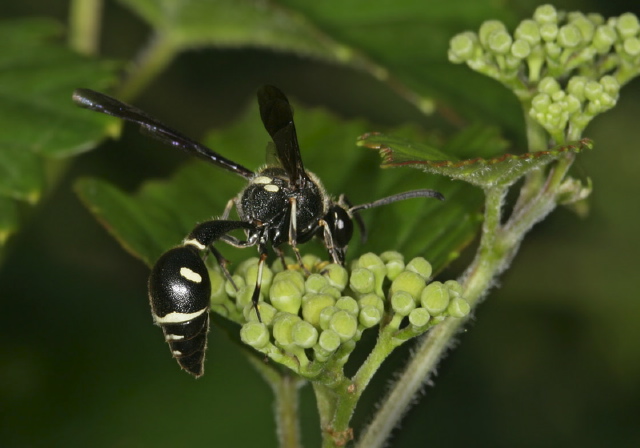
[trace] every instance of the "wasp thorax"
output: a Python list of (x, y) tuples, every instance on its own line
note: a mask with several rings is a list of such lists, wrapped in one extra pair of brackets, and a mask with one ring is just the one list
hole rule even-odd
[(277, 225), (288, 225), (289, 210), (294, 206), (296, 213), (296, 225), (299, 230), (315, 227), (319, 218), (323, 216), (325, 209), (325, 200), (323, 192), (316, 180), (308, 179), (302, 188), (296, 188), (291, 182), (282, 168), (272, 167), (258, 172), (241, 194), (237, 205), (240, 218), (245, 221), (257, 223)]

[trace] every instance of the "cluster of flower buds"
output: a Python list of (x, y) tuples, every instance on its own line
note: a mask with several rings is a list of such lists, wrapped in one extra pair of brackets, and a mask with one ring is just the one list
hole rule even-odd
[(280, 260), (263, 269), (261, 295), (259, 306), (260, 321), (251, 303), (257, 273), (257, 258), (249, 259), (238, 266), (232, 277), (235, 286), (217, 271), (211, 271), (212, 287), (212, 310), (241, 324), (241, 340), (273, 360), (289, 367), (305, 377), (312, 378), (324, 369), (327, 363), (343, 365), (366, 329), (378, 326), (389, 333), (396, 346), (420, 334), (449, 317), (460, 318), (468, 314), (471, 308), (461, 295), (462, 289), (457, 281), (430, 282), (432, 267), (424, 258), (418, 257), (406, 263), (401, 254), (389, 251), (379, 255), (368, 253), (353, 262), (350, 269), (308, 255), (302, 258), (307, 274), (298, 265), (287, 260), (288, 269), (284, 269)]
[[(601, 15), (559, 11), (550, 5), (542, 5), (536, 9), (533, 18), (522, 20), (512, 35), (502, 22), (494, 20), (483, 22), (478, 33), (466, 32), (457, 35), (450, 41), (449, 60), (455, 63), (465, 63), (474, 70), (496, 79), (513, 90), (520, 100), (526, 103), (533, 102), (530, 115), (555, 137), (569, 125), (581, 131), (594, 115), (609, 109), (615, 104), (620, 87), (640, 73), (640, 24), (635, 14), (627, 13), (605, 20)], [(574, 129), (569, 135), (574, 136), (579, 133)]]

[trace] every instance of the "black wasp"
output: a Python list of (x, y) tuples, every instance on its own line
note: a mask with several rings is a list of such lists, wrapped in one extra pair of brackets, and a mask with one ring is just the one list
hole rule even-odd
[[(344, 264), (347, 246), (352, 237), (354, 219), (364, 234), (364, 227), (358, 211), (406, 199), (420, 197), (434, 197), (442, 200), (443, 196), (436, 191), (424, 189), (405, 192), (364, 204), (352, 206), (342, 194), (336, 201), (327, 194), (318, 177), (304, 168), (293, 119), (293, 111), (285, 95), (277, 87), (265, 86), (257, 91), (261, 119), (275, 146), (275, 164), (266, 166), (254, 172), (222, 156), (203, 145), (172, 129), (140, 110), (104, 94), (87, 89), (76, 89), (72, 98), (79, 106), (139, 124), (142, 132), (169, 145), (177, 147), (245, 178), (249, 183), (234, 199), (230, 200), (221, 218), (199, 223), (179, 246), (169, 250), (161, 256), (153, 268), (149, 280), (149, 293), (153, 319), (162, 328), (173, 355), (183, 369), (197, 377), (202, 375), (209, 323), (210, 279), (203, 259), (209, 252), (215, 256), (227, 278), (231, 278), (221, 254), (213, 245), (218, 240), (239, 248), (257, 246), (259, 254), (258, 275), (252, 298), (253, 305), (259, 317), (258, 301), (261, 287), (262, 271), (270, 247), (284, 260), (282, 246), (285, 242), (291, 247), (298, 261), (302, 265), (298, 245), (316, 237), (322, 240), (334, 262)], [(247, 237), (244, 241), (228, 233), (241, 228)], [(229, 220), (228, 215), (235, 204), (239, 220)]]

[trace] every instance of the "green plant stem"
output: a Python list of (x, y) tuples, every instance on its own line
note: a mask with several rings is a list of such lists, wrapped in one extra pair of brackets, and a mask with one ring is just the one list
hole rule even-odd
[[(530, 228), (546, 216), (556, 205), (556, 195), (573, 160), (572, 155), (557, 162), (536, 194), (528, 192), (529, 200), (517, 202), (521, 205), (504, 225), (501, 225), (502, 215), (502, 207), (506, 189), (501, 187), (495, 187), (485, 191), (485, 219), (479, 248), (473, 261), (462, 276), (463, 295), (472, 307), (476, 306), (494, 283), (494, 279), (504, 271), (515, 254), (523, 237)], [(431, 330), (418, 346), (413, 357), (382, 404), (373, 420), (360, 437), (358, 447), (373, 448), (383, 446), (390, 433), (411, 403), (416, 393), (424, 384), (459, 330), (467, 319), (448, 319)]]
[[(531, 107), (531, 100), (521, 102), (525, 119), (528, 150), (530, 152), (538, 152), (548, 149), (548, 135), (541, 125), (528, 114)], [(539, 191), (544, 181), (544, 170), (534, 170), (526, 175), (525, 180), (520, 192), (516, 206), (516, 209), (520, 204), (529, 202), (534, 195)]]
[(316, 399), (320, 420), (321, 429), (324, 435), (328, 429), (333, 415), (335, 411), (336, 402), (337, 398), (335, 392), (327, 386), (317, 381), (313, 381), (312, 383)]
[(397, 346), (392, 339), (396, 329), (386, 326), (381, 332), (375, 346), (365, 361), (361, 366), (351, 381), (344, 381), (340, 386), (336, 408), (332, 424), (332, 430), (339, 434), (345, 434), (349, 429), (350, 421), (356, 406), (363, 392), (382, 363)]
[(103, 0), (72, 0), (69, 7), (69, 34), (68, 36), (69, 46), (76, 51), (87, 56), (92, 56), (98, 54), (99, 38), (101, 27), (101, 23)]
[(293, 374), (285, 373), (281, 375), (279, 383), (274, 391), (275, 399), (275, 411), (277, 423), (277, 431), (279, 442), (279, 446), (283, 448), (292, 448), (301, 447), (300, 435), (298, 417), (298, 390), (302, 381)]
[(129, 101), (137, 95), (156, 75), (164, 70), (172, 61), (176, 54), (176, 49), (172, 42), (163, 34), (158, 34), (153, 37), (151, 41), (138, 58), (128, 76), (118, 90), (115, 95), (125, 101)]
[(300, 436), (298, 416), (298, 389), (305, 381), (294, 374), (287, 371), (281, 371), (263, 362), (254, 356), (248, 354), (247, 358), (249, 361), (271, 387), (274, 393), (275, 401), (274, 412), (276, 421), (277, 433), (280, 448), (299, 448), (302, 446)]
[[(467, 319), (449, 319), (431, 329), (418, 345), (413, 357), (379, 409), (373, 420), (363, 433), (358, 443), (359, 448), (383, 446), (390, 433), (414, 399), (416, 393), (423, 385), (447, 348), (451, 345), (453, 338)], [(495, 240), (500, 223), (500, 214), (505, 191), (502, 187), (488, 190), (485, 201), (485, 218), (480, 246), (474, 260), (463, 277), (463, 296), (473, 306), (487, 291), (500, 265), (500, 258), (495, 252)]]

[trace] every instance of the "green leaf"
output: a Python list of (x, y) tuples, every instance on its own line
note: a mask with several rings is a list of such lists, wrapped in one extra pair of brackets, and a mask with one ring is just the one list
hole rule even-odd
[(299, 0), (279, 0), (281, 4), (302, 15), (326, 34), (349, 50), (353, 57), (345, 62), (366, 70), (424, 111), (428, 111), (430, 102), (453, 122), (458, 122), (460, 114), (504, 125), (508, 128), (522, 132), (521, 107), (511, 93), (494, 81), (461, 66), (454, 66), (448, 61), (447, 54), (450, 39), (460, 32), (477, 29), (483, 21), (491, 19), (501, 20), (508, 24), (516, 24), (516, 18), (521, 12), (506, 4), (489, 0), (455, 0), (444, 2), (426, 2), (421, 0), (375, 1), (358, 0), (354, 1), (332, 0), (315, 1)]
[(162, 38), (170, 42), (176, 51), (210, 45), (229, 47), (263, 47), (326, 59), (337, 60), (341, 47), (327, 37), (322, 35), (305, 17), (280, 7), (276, 3), (251, 0), (200, 0), (196, 2), (188, 0), (119, 0), (153, 26)]
[[(158, 53), (152, 51), (154, 62), (148, 61), (156, 70), (181, 51), (208, 46), (232, 48), (253, 47), (289, 52), (356, 68), (387, 84), (390, 88), (424, 112), (431, 113), (437, 107), (450, 121), (461, 124), (461, 114), (505, 124), (508, 128), (521, 131), (522, 125), (518, 103), (507, 90), (494, 81), (472, 72), (466, 67), (452, 65), (447, 58), (448, 42), (455, 34), (470, 29), (476, 29), (481, 22), (490, 18), (515, 23), (515, 17), (503, 5), (487, 0), (457, 0), (440, 4), (418, 0), (382, 1), (355, 1), (327, 0), (312, 2), (305, 0), (283, 0), (266, 2), (258, 0), (119, 0), (149, 23), (157, 33)], [(147, 80), (147, 73), (120, 92), (127, 98), (131, 97)]]
[(463, 160), (447, 157), (442, 153), (430, 146), (411, 142), (405, 139), (376, 133), (363, 135), (358, 144), (365, 147), (378, 150), (383, 160), (383, 166), (390, 167), (412, 167), (431, 173), (447, 176), (453, 179), (461, 180), (482, 188), (488, 188), (496, 186), (509, 186), (530, 171), (539, 169), (569, 153), (579, 153), (593, 146), (591, 141), (586, 139), (553, 148), (549, 150), (522, 154), (505, 154), (487, 159), (480, 157)]
[[(89, 116), (78, 109), (71, 101), (71, 94), (74, 88), (88, 84), (104, 88), (113, 81), (115, 64), (90, 60), (73, 53), (60, 42), (62, 28), (55, 22), (43, 19), (23, 19), (11, 21), (0, 22), (0, 42), (4, 43), (0, 56), (0, 197), (5, 203), (8, 198), (35, 204), (52, 180), (51, 176), (61, 165), (55, 160), (67, 157), (89, 149), (104, 133), (105, 118), (97, 116)], [(11, 233), (17, 229), (16, 214), (10, 213), (12, 224), (2, 230)]]
[[(469, 186), (410, 170), (379, 170), (375, 158), (355, 147), (355, 137), (368, 128), (363, 121), (341, 122), (323, 111), (296, 108), (296, 123), (306, 169), (314, 171), (322, 180), (327, 190), (336, 195), (345, 191), (354, 204), (369, 202), (387, 195), (414, 188), (438, 188), (448, 198), (444, 203), (433, 199), (414, 199), (362, 212), (369, 231), (369, 241), (362, 245), (356, 236), (350, 247), (351, 256), (364, 251), (404, 250), (409, 256), (422, 255), (430, 258), (439, 269), (458, 254), (461, 248), (472, 239), (479, 226), (476, 214), (483, 196)], [(221, 214), (228, 200), (236, 196), (245, 184), (243, 179), (209, 164), (194, 160), (180, 168), (169, 180), (146, 182), (138, 192), (130, 196), (100, 180), (86, 179), (77, 184), (77, 190), (83, 201), (97, 218), (120, 242), (125, 248), (151, 266), (160, 254), (181, 241), (198, 223)], [(243, 119), (224, 132), (216, 132), (206, 139), (208, 146), (249, 167), (263, 166), (268, 135), (262, 128), (257, 108), (253, 106)], [(247, 250), (236, 252), (220, 244), (225, 257), (236, 260), (248, 257)], [(324, 254), (325, 250), (318, 241), (303, 250)], [(238, 148), (235, 153), (230, 153), (230, 148)]]

